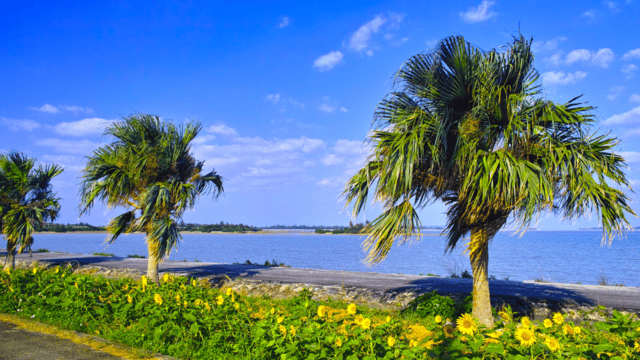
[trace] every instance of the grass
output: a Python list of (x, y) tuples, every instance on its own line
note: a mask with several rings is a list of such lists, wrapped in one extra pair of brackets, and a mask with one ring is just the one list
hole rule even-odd
[(583, 321), (578, 327), (559, 313), (542, 323), (517, 316), (509, 307), (496, 309), (496, 327), (490, 330), (479, 325), (474, 319), (459, 313), (469, 311), (470, 298), (461, 302), (433, 293), (414, 303), (416, 311), (388, 311), (337, 301), (313, 301), (311, 292), (303, 290), (294, 298), (278, 300), (267, 297), (250, 297), (235, 293), (230, 289), (213, 289), (193, 279), (164, 275), (161, 285), (129, 279), (109, 279), (85, 275), (74, 275), (71, 268), (57, 268), (51, 269), (21, 269), (0, 273), (0, 312), (51, 324), (66, 329), (99, 335), (134, 347), (185, 359), (317, 359), (324, 358), (361, 359), (438, 358), (451, 359), (508, 359), (529, 358), (544, 359), (579, 358), (592, 359), (637, 358), (640, 351), (640, 320), (614, 311), (613, 316), (602, 322)]
[(115, 254), (99, 252), (96, 252), (91, 255), (98, 256), (110, 257), (114, 257), (116, 256)]

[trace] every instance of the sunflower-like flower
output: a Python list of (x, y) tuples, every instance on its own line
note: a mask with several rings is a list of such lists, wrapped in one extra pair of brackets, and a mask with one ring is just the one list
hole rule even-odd
[(336, 338), (335, 345), (337, 347), (341, 347), (342, 345), (342, 340), (340, 338)]
[(287, 332), (287, 330), (285, 326), (281, 325), (279, 327), (279, 331), (281, 332), (283, 336), (286, 336)]
[(292, 325), (290, 325), (289, 331), (292, 337), (296, 335), (296, 328)]
[(232, 292), (233, 294), (233, 289), (231, 288), (227, 288), (226, 290), (226, 294), (227, 296), (231, 296)]
[(371, 325), (371, 320), (369, 318), (365, 318), (361, 323), (360, 325), (364, 330), (369, 329)]
[(34, 275), (36, 274), (38, 269), (36, 268), (38, 267), (34, 267), (32, 271)]
[(521, 324), (525, 327), (531, 327), (531, 322), (529, 318), (525, 316), (521, 318)]
[(169, 274), (167, 273), (165, 273), (162, 278), (163, 282), (168, 282), (169, 278)]
[(200, 299), (196, 299), (194, 303), (195, 306), (198, 306), (202, 305), (203, 301)]
[(545, 319), (543, 322), (545, 328), (549, 328), (553, 326), (553, 322), (549, 319)]
[(464, 314), (459, 318), (457, 319), (456, 324), (457, 322), (457, 327), (461, 333), (471, 335), (471, 337), (476, 330), (477, 330), (477, 326), (474, 319), (473, 318), (470, 314)]
[(207, 311), (211, 311), (211, 309), (208, 303), (209, 302), (204, 302), (204, 306)]
[(393, 347), (396, 341), (396, 340), (393, 336), (389, 336), (387, 340), (387, 345), (388, 343), (389, 347)]
[(278, 317), (277, 319), (277, 323), (280, 324), (284, 321), (284, 317)]
[(217, 303), (219, 306), (223, 305), (224, 301), (224, 299), (222, 295), (219, 295), (217, 298)]
[(187, 308), (188, 304), (189, 303), (185, 300), (183, 303), (184, 308)]
[(270, 313), (273, 315), (275, 313), (275, 309), (273, 308), (271, 308)]
[(155, 294), (154, 296), (154, 300), (158, 305), (162, 305), (163, 302), (162, 298), (159, 294)]
[(391, 317), (389, 316), (386, 317), (386, 321), (388, 324), (391, 320)]
[(195, 279), (192, 279), (192, 286), (195, 287), (196, 287), (198, 283), (197, 282)]
[(234, 303), (234, 305), (233, 303), (234, 309), (238, 310), (240, 306), (238, 303)]
[(498, 314), (503, 321), (506, 322), (510, 321), (510, 317), (509, 316), (506, 312), (502, 311), (498, 313)]
[(348, 314), (353, 315), (355, 315), (357, 311), (357, 309), (356, 305), (352, 303), (353, 304), (348, 305), (347, 310)]
[(318, 317), (322, 318), (323, 317), (325, 316), (326, 312), (326, 307), (324, 305), (320, 305), (318, 308)]
[(445, 337), (450, 338), (452, 338), (454, 333), (454, 329), (452, 326), (448, 325), (447, 325), (443, 327), (443, 330)]
[(176, 301), (178, 304), (178, 306), (181, 300), (180, 294), (176, 294), (176, 298), (175, 296)]
[(547, 337), (544, 343), (547, 345), (552, 352), (559, 350), (560, 346), (560, 344), (558, 340), (554, 338), (550, 337)]
[(143, 275), (141, 278), (141, 281), (143, 293), (146, 289), (147, 281), (147, 277)]
[(132, 303), (133, 300), (131, 296), (129, 295), (126, 296), (127, 300), (128, 303)]
[(554, 314), (552, 318), (553, 320), (556, 324), (560, 324), (564, 323), (564, 319), (563, 315), (558, 312)]
[(568, 335), (570, 336), (574, 335), (574, 330), (572, 326), (568, 324), (565, 324), (562, 328), (563, 333), (564, 335)]
[(528, 328), (524, 327), (520, 328), (516, 331), (516, 338), (520, 341), (521, 345), (528, 347), (532, 346), (536, 341), (534, 331)]
[(578, 335), (582, 333), (582, 329), (578, 326), (577, 326), (573, 328), (575, 334)]
[(438, 314), (435, 318), (435, 322), (437, 323), (441, 323), (442, 321), (442, 317), (439, 315)]

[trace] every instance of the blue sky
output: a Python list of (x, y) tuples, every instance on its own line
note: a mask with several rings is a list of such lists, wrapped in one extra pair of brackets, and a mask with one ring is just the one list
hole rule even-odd
[[(617, 149), (629, 162), (628, 176), (633, 187), (640, 185), (640, 68), (640, 14), (638, 1), (472, 1), (446, 2), (408, 1), (300, 2), (153, 2), (35, 2), (6, 4), (0, 16), (3, 30), (0, 34), (0, 151), (19, 150), (43, 162), (62, 164), (67, 170), (53, 182), (63, 206), (59, 222), (105, 224), (115, 212), (96, 207), (90, 215), (78, 219), (77, 177), (87, 155), (108, 140), (101, 135), (104, 125), (133, 113), (152, 113), (179, 123), (197, 118), (205, 127), (193, 146), (193, 153), (225, 178), (225, 194), (217, 201), (203, 199), (184, 217), (187, 222), (214, 223), (221, 221), (262, 226), (277, 224), (347, 224), (350, 218), (339, 195), (346, 180), (361, 166), (369, 150), (363, 145), (377, 103), (392, 90), (392, 77), (406, 59), (429, 48), (448, 35), (462, 35), (474, 45), (487, 50), (505, 45), (518, 30), (535, 41), (536, 64), (547, 98), (561, 103), (581, 94), (596, 110), (599, 131), (608, 132), (622, 140)], [(572, 223), (543, 213), (537, 228), (558, 229), (598, 226), (596, 216)], [(444, 207), (439, 203), (420, 211), (423, 225), (444, 225)], [(371, 220), (380, 213), (379, 205), (368, 206), (365, 216)], [(630, 194), (635, 211), (640, 213), (637, 194)], [(630, 220), (636, 227), (640, 222), (635, 217)]]

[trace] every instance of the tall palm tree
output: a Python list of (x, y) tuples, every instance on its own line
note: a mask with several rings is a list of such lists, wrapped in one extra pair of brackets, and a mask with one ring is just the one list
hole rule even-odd
[(81, 215), (89, 212), (97, 198), (110, 207), (121, 207), (128, 208), (127, 212), (113, 218), (108, 225), (108, 242), (112, 243), (123, 233), (139, 231), (145, 232), (149, 255), (147, 275), (153, 281), (159, 283), (158, 264), (171, 250), (181, 238), (177, 226), (185, 210), (193, 208), (200, 195), (212, 192), (215, 199), (223, 192), (223, 179), (214, 171), (202, 174), (204, 162), (195, 160), (190, 151), (190, 143), (202, 129), (201, 124), (194, 122), (178, 127), (153, 115), (136, 114), (113, 124), (106, 129), (104, 135), (113, 137), (114, 141), (94, 151), (88, 160), (83, 172), (80, 192), (81, 198), (80, 211)]
[(554, 103), (542, 98), (530, 42), (519, 35), (502, 52), (495, 50), (485, 52), (473, 46), (460, 36), (444, 38), (432, 51), (411, 57), (396, 74), (396, 89), (378, 104), (374, 117), (375, 128), (370, 135), (373, 151), (365, 165), (346, 184), (343, 193), (355, 216), (363, 210), (372, 186), (375, 199), (382, 202), (385, 211), (365, 229), (370, 234), (364, 244), (369, 253), (368, 262), (375, 263), (384, 259), (397, 236), (403, 243), (419, 232), (420, 221), (416, 211), (439, 199), (447, 206), (447, 250), (452, 251), (466, 235), (470, 234), (468, 248), (473, 275), (473, 315), (487, 326), (493, 326), (487, 274), (489, 243), (510, 218), (524, 229), (542, 212), (547, 210), (573, 220), (590, 211), (597, 212), (608, 240), (629, 227), (624, 213), (634, 214), (619, 186), (629, 186), (624, 173), (625, 160), (612, 151), (617, 139), (589, 133), (589, 129), (595, 120), (591, 113), (593, 108), (579, 103), (576, 98), (565, 104)]
[(21, 253), (26, 248), (33, 244), (34, 225), (56, 220), (60, 209), (59, 199), (52, 190), (51, 180), (64, 171), (59, 165), (39, 165), (36, 169), (36, 159), (30, 158), (19, 152), (10, 152), (5, 155), (0, 155), (0, 233), (4, 234), (7, 244), (7, 250), (8, 254), (4, 265), (4, 269), (14, 269), (16, 252)]

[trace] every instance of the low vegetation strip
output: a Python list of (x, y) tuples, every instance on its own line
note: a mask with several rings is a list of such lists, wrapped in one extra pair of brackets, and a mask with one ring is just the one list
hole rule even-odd
[(613, 316), (605, 321), (576, 324), (566, 321), (564, 315), (557, 313), (542, 322), (533, 322), (525, 317), (520, 318), (507, 307), (496, 313), (496, 326), (492, 330), (480, 325), (468, 313), (460, 314), (467, 306), (463, 304), (454, 305), (431, 295), (423, 306), (417, 303), (413, 311), (386, 311), (333, 301), (318, 302), (311, 300), (311, 294), (305, 290), (292, 299), (274, 300), (269, 298), (244, 296), (229, 289), (213, 289), (193, 279), (165, 275), (159, 287), (144, 278), (139, 281), (128, 278), (116, 279), (74, 274), (69, 267), (37, 268), (19, 269), (0, 273), (0, 312), (37, 320), (71, 330), (98, 335), (138, 348), (186, 359), (230, 358), (237, 359), (375, 359), (379, 358), (464, 359), (584, 358), (634, 359), (640, 356), (640, 321), (635, 317), (614, 312)]

